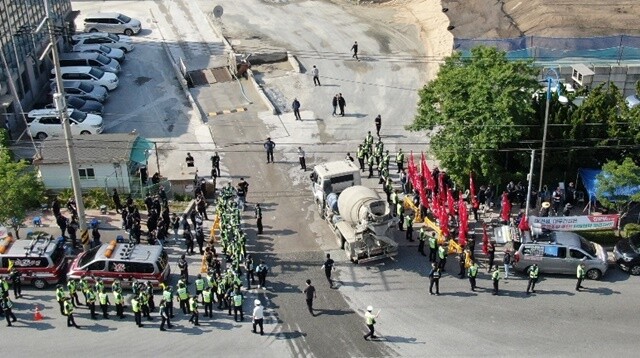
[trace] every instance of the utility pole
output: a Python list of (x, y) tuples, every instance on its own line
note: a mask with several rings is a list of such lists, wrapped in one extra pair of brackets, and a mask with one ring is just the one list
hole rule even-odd
[(85, 210), (82, 195), (79, 176), (73, 144), (72, 136), (64, 93), (64, 87), (61, 75), (60, 65), (54, 26), (51, 19), (49, 5), (49, 0), (44, 0), (47, 25), (51, 46), (52, 57), (55, 68), (56, 92), (53, 96), (55, 106), (58, 111), (62, 123), (67, 151), (75, 200), (77, 205), (81, 243), (84, 251), (89, 250), (89, 234), (85, 214)]
[(530, 203), (531, 199), (532, 185), (534, 166), (535, 154), (535, 150), (531, 150), (530, 171), (529, 169), (528, 178), (528, 185), (526, 201), (525, 216), (526, 217), (528, 221), (529, 215)]

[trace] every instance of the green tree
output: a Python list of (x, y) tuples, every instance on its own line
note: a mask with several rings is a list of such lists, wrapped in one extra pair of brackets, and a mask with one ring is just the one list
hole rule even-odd
[(534, 109), (531, 103), (532, 95), (539, 87), (536, 77), (538, 70), (529, 62), (507, 60), (505, 52), (489, 47), (478, 47), (471, 50), (470, 58), (464, 58), (458, 53), (446, 59), (439, 72), (438, 77), (424, 86), (419, 93), (418, 113), (414, 121), (407, 129), (414, 131), (430, 131), (431, 149), (453, 179), (460, 183), (465, 182), (469, 172), (473, 171), (478, 174), (480, 180), (498, 181), (528, 168), (528, 153), (503, 153), (501, 149), (510, 148), (528, 134), (529, 128), (534, 119)]
[(42, 183), (31, 166), (26, 161), (22, 160), (17, 162), (12, 160), (6, 147), (2, 147), (0, 151), (0, 188), (0, 222), (14, 229), (17, 239), (19, 235), (18, 229), (26, 217), (27, 210), (38, 206), (44, 196), (44, 187)]
[[(635, 202), (636, 203), (640, 201), (640, 168), (631, 158), (627, 157), (620, 163), (614, 161), (610, 161), (604, 164), (602, 171), (597, 177), (596, 197), (603, 206), (616, 210), (621, 215), (621, 219), (625, 217)], [(620, 193), (619, 189), (628, 189), (628, 192)]]

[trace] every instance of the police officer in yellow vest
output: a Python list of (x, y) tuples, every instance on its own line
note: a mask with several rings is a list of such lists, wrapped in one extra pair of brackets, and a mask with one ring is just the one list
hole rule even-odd
[(442, 272), (445, 270), (446, 261), (447, 257), (447, 250), (445, 244), (443, 244), (438, 247), (438, 253), (437, 251), (438, 257), (438, 266)]
[(61, 315), (65, 315), (64, 311), (65, 293), (63, 288), (62, 285), (58, 284), (56, 288), (56, 300), (58, 303), (60, 307), (60, 311)]
[(172, 328), (173, 326), (170, 321), (170, 318), (169, 313), (166, 306), (166, 302), (163, 298), (160, 302), (159, 307), (161, 319), (161, 323), (160, 328), (161, 332), (166, 330), (164, 327), (166, 322), (168, 328)]
[(189, 312), (189, 294), (187, 290), (186, 286), (184, 283), (180, 283), (177, 290), (178, 299), (180, 303), (180, 306), (182, 310), (185, 315)]
[(394, 192), (393, 190), (390, 196), (392, 206), (391, 210), (393, 215), (395, 216), (397, 211), (397, 208), (396, 208), (399, 203), (399, 190), (395, 190)]
[(212, 312), (213, 306), (213, 297), (212, 290), (211, 288), (207, 288), (202, 291), (202, 296), (204, 308), (204, 313), (205, 317), (213, 318)]
[(535, 286), (538, 280), (539, 270), (539, 269), (538, 265), (534, 263), (528, 270), (529, 278), (526, 294), (530, 294), (531, 292), (535, 293)]
[(12, 311), (13, 305), (13, 303), (7, 295), (6, 297), (2, 298), (0, 298), (1, 302), (0, 303), (0, 307), (2, 310), (7, 322), (7, 326), (12, 326), (12, 322), (16, 322), (17, 318), (16, 317)]
[(399, 231), (404, 231), (403, 228), (404, 208), (402, 202), (398, 201), (400, 202), (396, 205), (396, 215), (399, 220), (398, 221), (398, 227)]
[(364, 339), (367, 340), (370, 338), (379, 338), (374, 334), (375, 332), (374, 326), (376, 322), (376, 318), (377, 318), (380, 312), (377, 312), (379, 313), (375, 315), (371, 312), (373, 311), (373, 307), (372, 306), (368, 306), (365, 315), (365, 322), (369, 330), (369, 331), (365, 336), (364, 334)]
[(419, 235), (419, 242), (418, 251), (422, 256), (426, 256), (424, 249), (425, 243), (427, 239), (427, 233), (425, 228), (424, 226), (420, 228)]
[(198, 301), (198, 297), (194, 295), (193, 297), (189, 299), (189, 303), (191, 314), (192, 314), (190, 320), (189, 318), (189, 322), (193, 323), (195, 326), (199, 326), (199, 322)]
[(404, 169), (403, 166), (405, 156), (400, 147), (396, 156), (397, 172), (398, 173), (399, 173)]
[(89, 308), (91, 316), (91, 319), (96, 319), (95, 309), (96, 295), (95, 286), (94, 289), (89, 289), (87, 293), (87, 305)]
[(85, 300), (85, 304), (87, 304), (87, 293), (90, 289), (90, 286), (88, 281), (84, 275), (82, 275), (78, 283), (78, 286), (83, 294), (83, 296)]
[(240, 290), (236, 290), (232, 297), (232, 300), (234, 308), (234, 319), (237, 323), (238, 319), (238, 312), (240, 315), (240, 321), (244, 321), (243, 306), (243, 296)]
[(372, 156), (370, 156), (367, 161), (369, 169), (368, 179), (373, 177), (373, 167), (375, 164), (375, 158)]
[(71, 297), (71, 301), (75, 308), (76, 307), (80, 305), (81, 305), (77, 294), (77, 284), (75, 280), (74, 279), (70, 279), (67, 283), (67, 288), (69, 292), (69, 296)]
[(365, 161), (364, 156), (365, 158), (365, 152), (363, 147), (361, 143), (360, 145), (359, 143), (356, 155), (360, 166), (361, 171), (364, 172), (365, 170)]
[(499, 284), (500, 276), (498, 268), (496, 266), (493, 271), (491, 276), (493, 283), (493, 290), (492, 295), (498, 295), (499, 289)]
[(429, 261), (432, 262), (436, 262), (436, 256), (438, 248), (437, 247), (437, 239), (436, 234), (434, 231), (431, 236), (430, 238), (429, 236)]
[(103, 318), (109, 318), (108, 312), (109, 304), (110, 304), (108, 294), (102, 289), (98, 294), (98, 298), (103, 315)]
[(195, 296), (201, 296), (203, 291), (205, 288), (205, 280), (203, 279), (201, 274), (198, 274), (196, 279), (194, 283), (196, 292)]
[(136, 325), (139, 327), (143, 327), (143, 325), (141, 322), (142, 317), (141, 312), (141, 305), (137, 297), (135, 295), (131, 300), (131, 307), (134, 314), (135, 320)]
[(69, 327), (73, 326), (78, 329), (82, 328), (76, 324), (73, 315), (74, 307), (72, 303), (70, 302), (71, 298), (65, 296), (64, 301), (64, 313), (67, 317), (67, 327)]
[(406, 231), (406, 235), (405, 235), (407, 240), (412, 242), (414, 241), (413, 236), (413, 217), (410, 213), (406, 214), (404, 220), (404, 224)]
[(113, 292), (116, 310), (116, 315), (121, 319), (125, 318), (123, 311), (124, 305), (124, 297), (121, 291), (122, 290), (117, 290)]
[(471, 264), (468, 269), (468, 276), (472, 291), (475, 291), (476, 285), (476, 279), (478, 271), (478, 266), (476, 262), (472, 260)]
[(581, 288), (584, 288), (581, 284), (585, 277), (586, 273), (585, 265), (584, 263), (580, 263), (577, 267), (576, 276), (577, 274), (577, 282), (575, 290), (579, 292)]
[(173, 307), (173, 300), (174, 296), (173, 291), (171, 286), (168, 286), (164, 288), (163, 293), (163, 301), (164, 299), (166, 309), (169, 316), (169, 318), (174, 318)]

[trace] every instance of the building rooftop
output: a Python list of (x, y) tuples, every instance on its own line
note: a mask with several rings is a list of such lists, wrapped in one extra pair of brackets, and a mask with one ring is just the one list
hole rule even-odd
[[(73, 138), (73, 143), (76, 157), (78, 164), (115, 163), (128, 162), (131, 158), (132, 152), (139, 136), (136, 134), (101, 134), (99, 135), (87, 135), (77, 136)], [(61, 164), (69, 162), (64, 138), (50, 138), (42, 142), (41, 149), (42, 158), (33, 163), (39, 165), (54, 164)]]

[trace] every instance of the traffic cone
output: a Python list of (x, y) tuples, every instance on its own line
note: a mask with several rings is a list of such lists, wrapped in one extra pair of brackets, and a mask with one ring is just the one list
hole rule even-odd
[(39, 310), (38, 306), (36, 304), (35, 308), (34, 317), (34, 321), (39, 321), (43, 319), (43, 316)]

